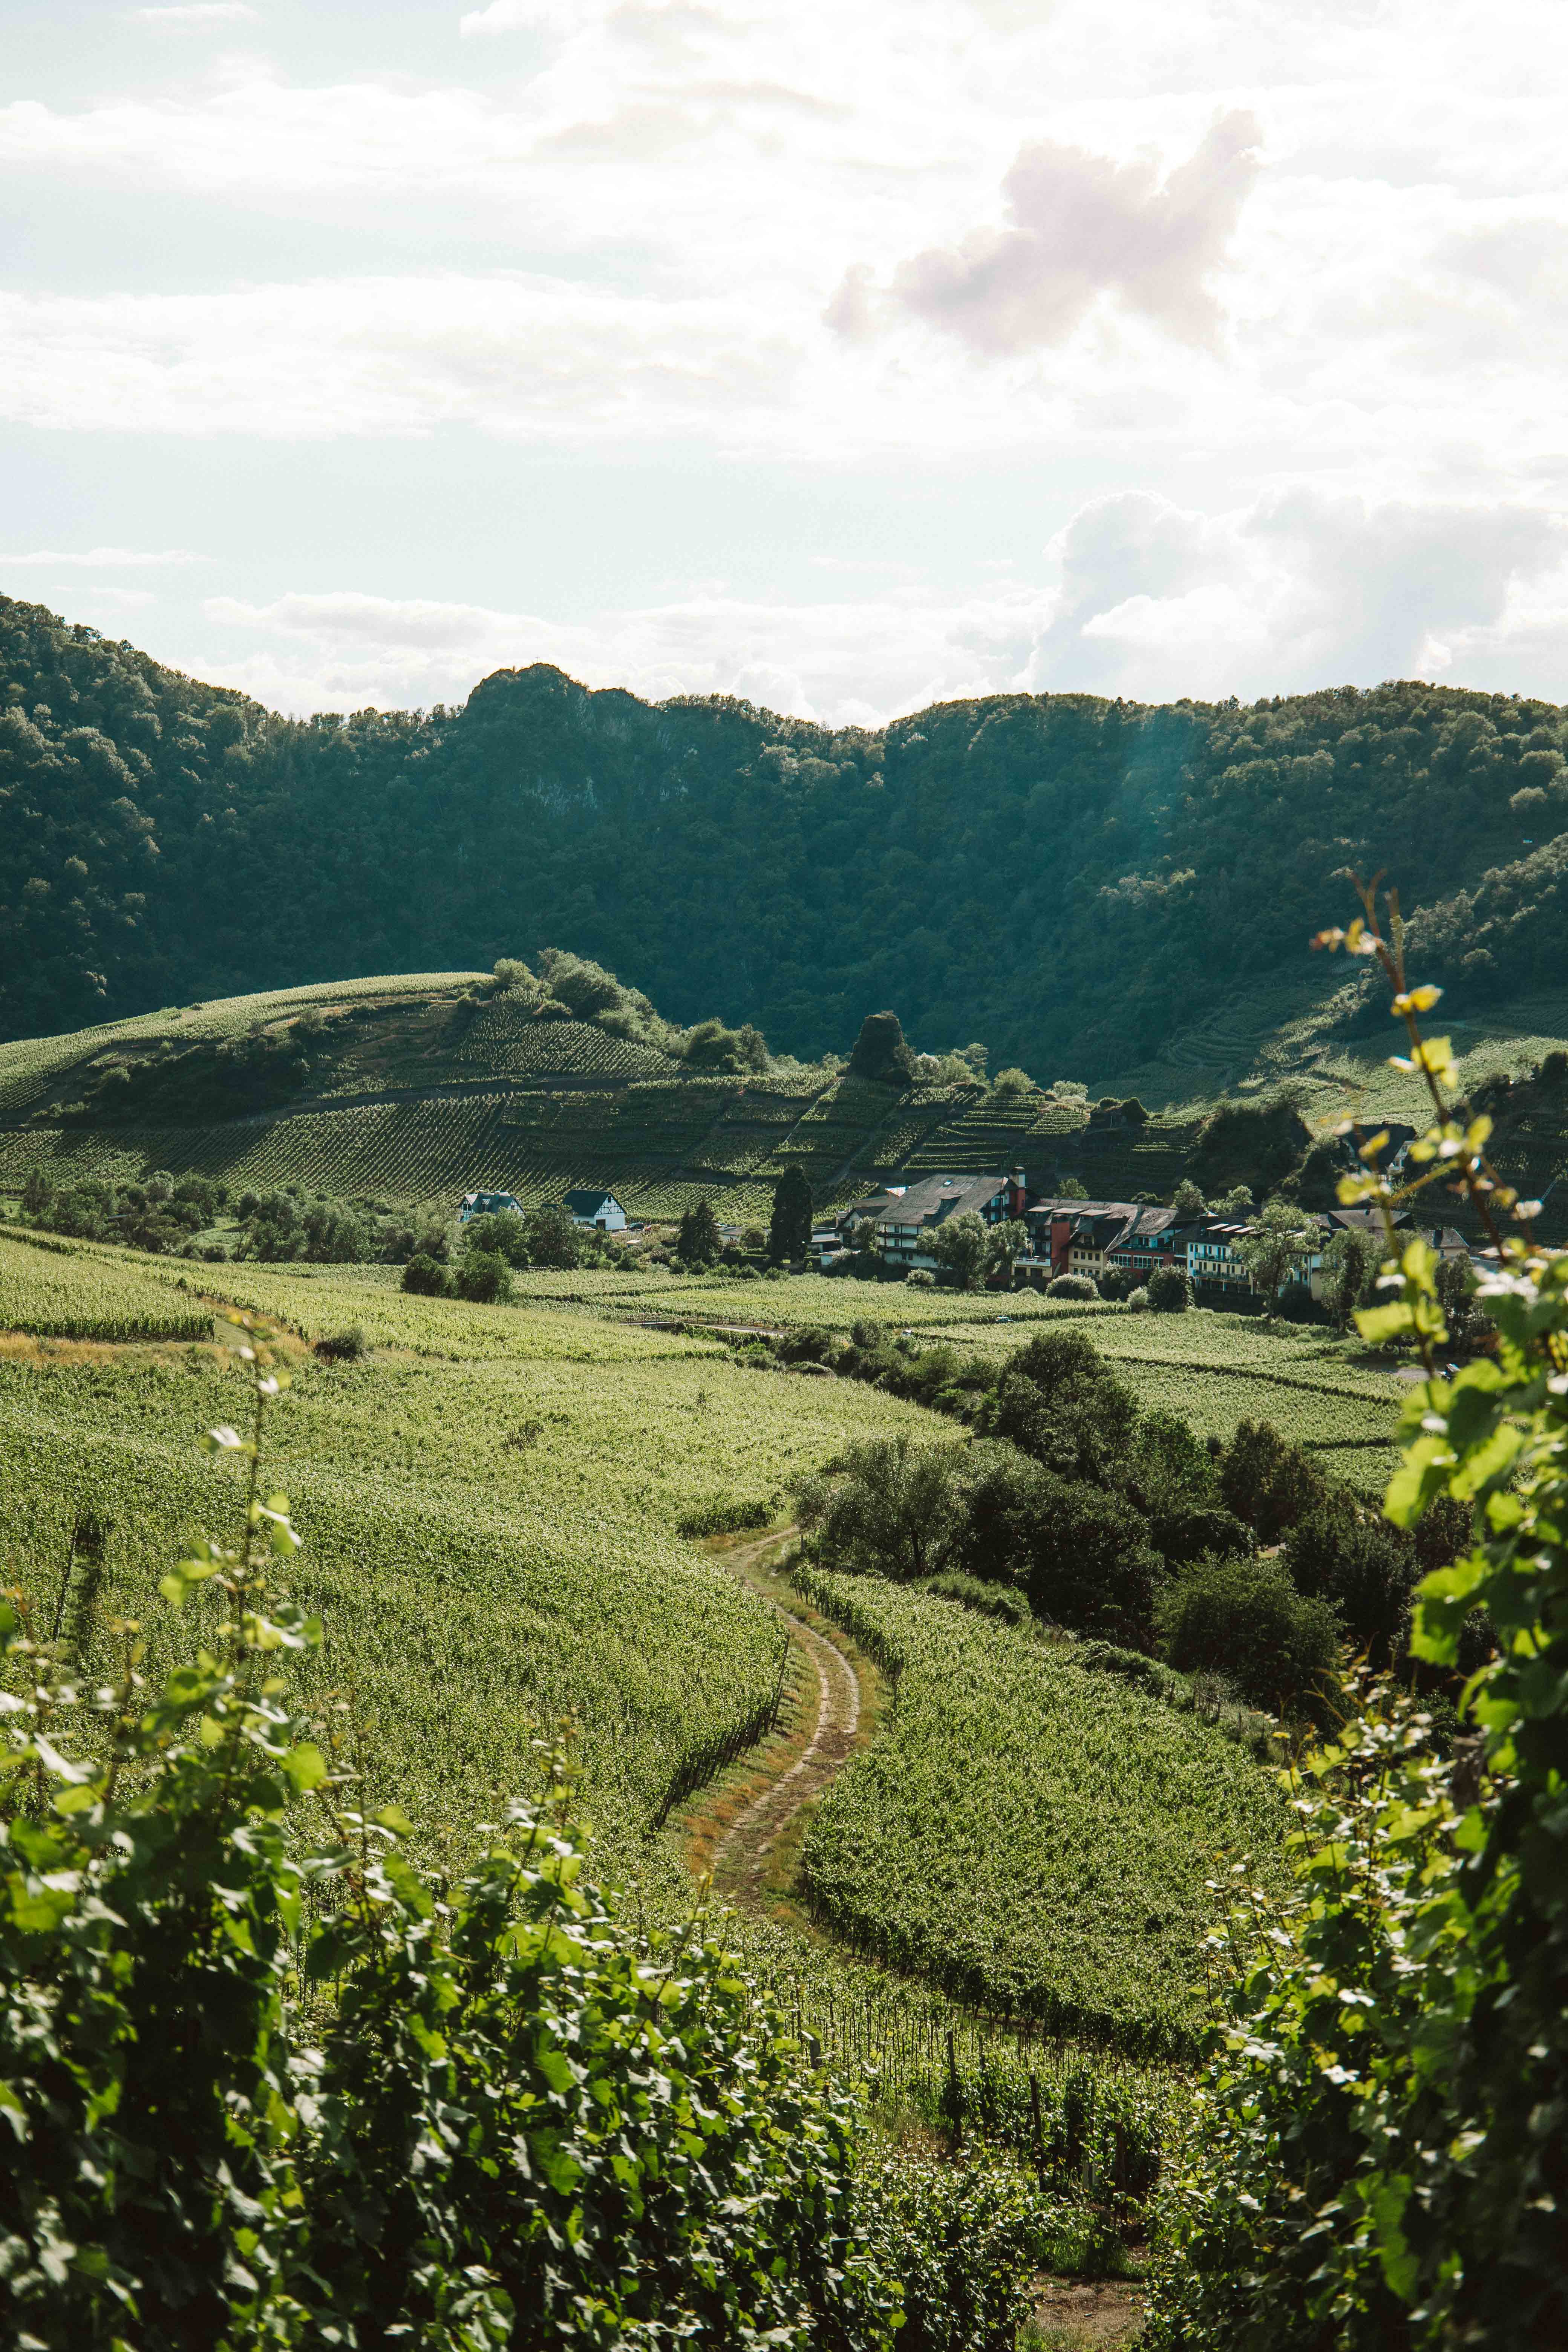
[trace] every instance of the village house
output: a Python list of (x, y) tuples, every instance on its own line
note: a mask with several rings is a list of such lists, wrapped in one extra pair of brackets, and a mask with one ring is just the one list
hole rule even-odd
[(625, 1211), (612, 1192), (597, 1188), (569, 1190), (559, 1205), (566, 1210), (575, 1225), (607, 1233), (625, 1232), (628, 1221)]
[(1237, 1254), (1237, 1244), (1253, 1229), (1248, 1220), (1205, 1217), (1189, 1231), (1186, 1254), (1188, 1273), (1198, 1297), (1251, 1292), (1253, 1286), (1250, 1271)]
[(464, 1223), (479, 1215), (508, 1213), (523, 1214), (522, 1205), (516, 1197), (508, 1192), (479, 1190), (465, 1193), (460, 1203), (460, 1222)]
[(872, 1219), (872, 1246), (890, 1266), (934, 1268), (938, 1262), (929, 1247), (936, 1228), (956, 1213), (973, 1211), (990, 1226), (1024, 1217), (1027, 1203), (1027, 1185), (1021, 1168), (1005, 1176), (963, 1174), (932, 1175), (910, 1184)]
[(1185, 1271), (1191, 1221), (1182, 1219), (1172, 1208), (1142, 1207), (1136, 1211), (1122, 1231), (1103, 1251), (1106, 1268), (1130, 1277), (1138, 1285), (1146, 1284), (1152, 1274), (1174, 1264)]

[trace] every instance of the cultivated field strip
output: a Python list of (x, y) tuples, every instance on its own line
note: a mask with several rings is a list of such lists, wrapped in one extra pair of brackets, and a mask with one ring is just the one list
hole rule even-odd
[(138, 1340), (200, 1340), (212, 1337), (213, 1313), (146, 1270), (143, 1260), (89, 1255), (60, 1244), (51, 1247), (0, 1235), (0, 1328), (42, 1337), (117, 1342)]
[[(575, 1310), (484, 1308), (402, 1295), (393, 1270), (190, 1265), (85, 1246), (60, 1260), (88, 1285), (145, 1281), (151, 1315), (211, 1335), (211, 1308), (178, 1283), (210, 1281), (310, 1337), (359, 1327), (372, 1352), (343, 1368), (295, 1357), (292, 1385), (270, 1415), (267, 1478), (289, 1493), (307, 1542), (291, 1579), (328, 1626), (320, 1685), (350, 1689), (371, 1730), (373, 1785), (434, 1824), (430, 1856), (528, 1780), (535, 1728), (574, 1718), (589, 1814), (618, 1864), (682, 1900), (675, 1843), (647, 1843), (649, 1827), (701, 1757), (721, 1753), (770, 1705), (777, 1669), (777, 1621), (678, 1532), (693, 1510), (724, 1517), (781, 1508), (795, 1483), (860, 1436), (926, 1432), (919, 1410), (851, 1383), (759, 1381), (712, 1342), (600, 1321)], [(6, 1517), (9, 1577), (53, 1594), (75, 1517), (89, 1507), (113, 1523), (103, 1609), (144, 1621), (153, 1674), (201, 1636), (206, 1619), (170, 1621), (157, 1582), (194, 1532), (232, 1533), (238, 1500), (237, 1465), (203, 1454), (202, 1432), (243, 1418), (247, 1392), (226, 1350), (104, 1363), (0, 1358), (0, 1506)], [(17, 1243), (5, 1254), (53, 1260)]]
[(837, 1775), (811, 1820), (802, 1852), (801, 1886), (824, 1922), (866, 1956), (920, 1974), (972, 2004), (1141, 2054), (1173, 2054), (1189, 2046), (1205, 2022), (1201, 1941), (1212, 1916), (1205, 1884), (1220, 1857), (1247, 1852), (1262, 1859), (1278, 1842), (1283, 1812), (1269, 1775), (1215, 1728), (1113, 1677), (1089, 1673), (1063, 1648), (981, 1619), (954, 1602), (869, 1578), (834, 1578), (811, 1570), (800, 1580), (808, 1598), (872, 1652), (897, 1685), (897, 1704), (880, 1717), (874, 1741)]

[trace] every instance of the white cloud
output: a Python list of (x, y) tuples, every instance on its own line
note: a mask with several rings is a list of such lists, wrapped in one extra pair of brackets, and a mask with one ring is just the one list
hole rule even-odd
[(191, 0), (191, 5), (155, 5), (133, 9), (128, 12), (135, 20), (160, 27), (197, 29), (211, 25), (258, 21), (258, 11), (242, 0)]
[[(500, 456), (464, 435), (590, 455), (648, 484), (671, 457), (690, 474), (700, 557), (670, 548), (668, 604), (567, 630), (506, 611), (505, 569), (475, 577), (468, 604), (405, 604), (324, 520), (316, 559), (365, 593), (328, 612), (260, 595), (242, 553), (224, 579), (255, 618), (217, 621), (253, 675), (295, 703), (447, 697), (523, 643), (607, 681), (618, 664), (648, 691), (772, 677), (777, 696), (835, 716), (1020, 678), (1144, 694), (1238, 691), (1396, 671), (1555, 675), (1557, 509), (1568, 502), (1560, 385), (1568, 358), (1568, 160), (1560, 124), (1568, 9), (1523, 0), (479, 0), (455, 5), (461, 74), (376, 42), (376, 64), (317, 72), (231, 57), (140, 91), (0, 106), (0, 176), (67, 220), (149, 192), (180, 197), (196, 259), (105, 289), (99, 247), (84, 238), (81, 277), (0, 294), (0, 419), (56, 433), (229, 436), (279, 488), (279, 543), (293, 530), (286, 440), (441, 436), (451, 480), (480, 505)], [(816, 606), (770, 591), (757, 552), (776, 528), (780, 581), (874, 547), (891, 562)], [(275, 283), (229, 264), (226, 222), (248, 206), (252, 224), (289, 224)], [(642, 559), (647, 499), (593, 519), (606, 576)], [(1024, 585), (973, 592), (984, 499)], [(696, 585), (756, 517), (746, 603)], [(148, 520), (98, 529), (208, 539), (148, 495)], [(222, 1), (140, 13), (168, 25), (244, 21)], [(779, 491), (857, 478), (840, 535), (829, 499)], [(436, 547), (441, 523), (419, 515), (409, 545)], [(1034, 563), (1016, 516), (1039, 518)]]
[[(1304, 488), (1266, 494), (1246, 508), (1209, 515), (1152, 495), (1123, 495), (1088, 503), (1054, 542), (1061, 573), (1058, 605), (1027, 665), (1033, 688), (1085, 688), (1146, 699), (1288, 691), (1427, 674), (1447, 664), (1452, 684), (1500, 684), (1521, 633), (1538, 628), (1537, 599), (1568, 558), (1568, 517), (1517, 505), (1367, 500)], [(1557, 693), (1568, 696), (1568, 642), (1559, 649)]]
[(624, 685), (651, 699), (685, 692), (741, 694), (765, 706), (838, 724), (870, 723), (924, 701), (984, 690), (1004, 646), (1022, 653), (1049, 609), (1049, 596), (1037, 590), (957, 602), (909, 592), (846, 603), (803, 605), (746, 602), (712, 592), (659, 606), (604, 613), (583, 624), (563, 626), (538, 616), (425, 600), (396, 600), (353, 592), (287, 594), (261, 606), (227, 597), (207, 600), (204, 614), (218, 630), (261, 641), (214, 659), (211, 646), (200, 657), (168, 655), (290, 710), (410, 706), (464, 699), (480, 677), (494, 669), (549, 661), (593, 686)]
[(0, 554), (0, 571), (28, 568), (54, 572), (68, 570), (110, 570), (192, 564), (208, 560), (186, 550), (139, 551), (106, 546), (78, 551), (44, 550)]
[(463, 423), (509, 436), (582, 443), (612, 435), (633, 439), (770, 409), (784, 396), (798, 355), (742, 305), (712, 301), (658, 301), (535, 278), (449, 276), (415, 279), (338, 279), (205, 295), (81, 298), (0, 294), (0, 416), (46, 428), (327, 438), (347, 434), (410, 435)]
[(539, 614), (351, 591), (289, 593), (263, 604), (217, 596), (202, 608), (223, 652), (168, 656), (292, 710), (459, 702), (487, 671), (549, 661), (592, 686), (624, 685), (652, 699), (679, 692), (734, 694), (831, 724), (872, 723), (936, 701), (1005, 690), (1096, 691), (1142, 700), (1254, 695), (1417, 675), (1568, 696), (1568, 517), (1446, 502), (1374, 506), (1308, 489), (1272, 495), (1235, 509), (1205, 513), (1143, 494), (1087, 501), (1054, 542), (1035, 583), (992, 581), (961, 594), (904, 582), (830, 604), (745, 600), (714, 591), (563, 625)]

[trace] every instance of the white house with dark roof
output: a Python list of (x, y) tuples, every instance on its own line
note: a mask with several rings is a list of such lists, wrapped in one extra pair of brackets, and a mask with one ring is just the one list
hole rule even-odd
[(612, 1192), (599, 1188), (569, 1190), (564, 1195), (562, 1203), (576, 1225), (609, 1233), (625, 1231), (628, 1222), (626, 1212)]

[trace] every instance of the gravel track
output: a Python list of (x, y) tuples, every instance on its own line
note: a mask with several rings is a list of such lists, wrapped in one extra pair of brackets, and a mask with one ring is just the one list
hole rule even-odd
[[(805, 1748), (762, 1789), (726, 1829), (712, 1851), (715, 1882), (730, 1897), (760, 1907), (767, 1895), (768, 1856), (780, 1837), (805, 1807), (816, 1799), (853, 1753), (860, 1718), (860, 1689), (855, 1668), (834, 1641), (770, 1598), (790, 1637), (809, 1660), (816, 1677), (818, 1706)], [(731, 1564), (744, 1580), (752, 1555), (736, 1555)]]

